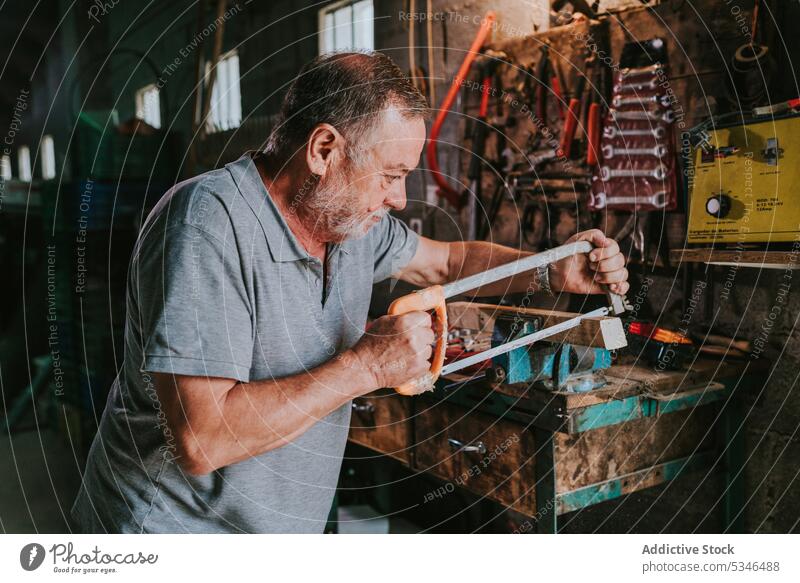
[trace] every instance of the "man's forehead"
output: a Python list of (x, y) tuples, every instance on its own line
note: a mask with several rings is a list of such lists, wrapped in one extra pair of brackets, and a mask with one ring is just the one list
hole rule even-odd
[(403, 171), (408, 172), (414, 169), (419, 164), (419, 160), (421, 153), (421, 143), (418, 147), (416, 141), (408, 140), (394, 139), (390, 140), (375, 142), (372, 149), (376, 160), (382, 170), (386, 170)]
[(377, 125), (372, 133), (373, 149), (380, 163), (387, 169), (410, 170), (417, 166), (420, 154), (425, 141), (425, 125), (421, 119), (410, 119), (403, 116), (400, 112), (393, 108), (388, 108), (381, 117), (381, 121)]

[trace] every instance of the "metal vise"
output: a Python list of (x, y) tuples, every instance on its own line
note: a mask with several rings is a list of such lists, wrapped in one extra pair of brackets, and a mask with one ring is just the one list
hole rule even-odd
[[(602, 387), (607, 382), (603, 371), (612, 365), (612, 351), (602, 348), (577, 346), (559, 342), (540, 342), (532, 346), (519, 348), (492, 358), (492, 368), (487, 371), (487, 377), (494, 382), (536, 384), (553, 391), (586, 392)], [(504, 344), (522, 335), (536, 332), (540, 325), (540, 320), (535, 319), (526, 320), (498, 318), (492, 334), (492, 347)]]

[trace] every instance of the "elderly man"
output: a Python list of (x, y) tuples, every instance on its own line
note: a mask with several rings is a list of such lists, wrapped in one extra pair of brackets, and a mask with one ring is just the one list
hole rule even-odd
[[(387, 212), (406, 205), (405, 177), (417, 165), (425, 140), (425, 100), (391, 60), (381, 53), (324, 55), (306, 66), (286, 93), (279, 121), (264, 150), (177, 185), (160, 201), (143, 226), (130, 267), (124, 365), (111, 391), (72, 515), (86, 532), (321, 532), (333, 499), (348, 431), (351, 399), (382, 387), (396, 386), (421, 375), (427, 368), (434, 338), (429, 314), (419, 312), (378, 318), (364, 333), (373, 283), (392, 277), (420, 286), (440, 284), (517, 259), (521, 252), (485, 242), (442, 243), (418, 236)], [(557, 292), (599, 293), (601, 283), (622, 294), (628, 289), (624, 260), (616, 243), (595, 230), (572, 237), (591, 240), (596, 247), (589, 257), (576, 257), (549, 266), (549, 285)], [(529, 274), (484, 287), (476, 295), (494, 295), (536, 288)]]

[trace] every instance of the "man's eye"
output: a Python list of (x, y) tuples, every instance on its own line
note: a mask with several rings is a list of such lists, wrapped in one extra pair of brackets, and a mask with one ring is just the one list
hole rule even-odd
[(391, 175), (385, 174), (384, 177), (388, 182), (393, 183), (398, 180), (402, 178), (402, 176), (400, 175)]

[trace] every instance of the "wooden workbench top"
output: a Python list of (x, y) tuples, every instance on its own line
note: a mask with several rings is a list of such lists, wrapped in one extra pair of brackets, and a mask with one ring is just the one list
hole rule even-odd
[[(602, 388), (583, 393), (563, 392), (553, 392), (540, 388), (530, 388), (524, 384), (496, 384), (488, 382), (475, 382), (478, 386), (507, 395), (516, 399), (531, 398), (551, 398), (556, 395), (562, 398), (567, 409), (575, 409), (622, 399), (636, 395), (665, 395), (701, 388), (709, 383), (735, 379), (744, 374), (767, 369), (770, 363), (762, 359), (745, 361), (698, 358), (692, 364), (690, 368), (682, 370), (661, 370), (656, 367), (639, 364), (615, 364), (604, 372), (609, 384)], [(455, 382), (465, 381), (470, 378), (465, 375), (452, 374), (446, 378)]]

